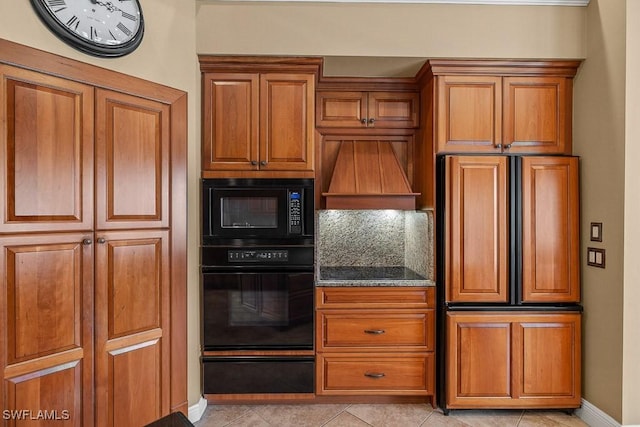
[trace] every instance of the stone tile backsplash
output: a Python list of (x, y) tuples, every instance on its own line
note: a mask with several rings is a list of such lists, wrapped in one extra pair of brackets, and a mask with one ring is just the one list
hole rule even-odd
[(405, 266), (424, 276), (428, 279), (433, 279), (433, 211), (358, 210), (322, 210), (317, 213), (316, 255), (319, 266)]

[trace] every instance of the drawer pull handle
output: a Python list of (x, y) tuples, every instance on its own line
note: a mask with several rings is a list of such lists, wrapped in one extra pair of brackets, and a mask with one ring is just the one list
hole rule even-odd
[(367, 329), (363, 331), (368, 334), (378, 335), (386, 333), (385, 332), (385, 330), (379, 329)]
[(375, 373), (365, 372), (364, 376), (375, 379), (379, 379), (385, 377), (385, 374), (383, 373)]

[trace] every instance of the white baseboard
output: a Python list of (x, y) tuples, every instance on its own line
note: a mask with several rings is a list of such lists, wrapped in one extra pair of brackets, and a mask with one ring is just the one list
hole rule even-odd
[(188, 408), (188, 419), (193, 423), (199, 421), (204, 413), (207, 407), (207, 400), (202, 397), (197, 403), (193, 405)]
[(575, 415), (581, 419), (591, 427), (622, 427), (621, 424), (594, 405), (583, 399), (582, 402), (582, 407), (575, 411)]

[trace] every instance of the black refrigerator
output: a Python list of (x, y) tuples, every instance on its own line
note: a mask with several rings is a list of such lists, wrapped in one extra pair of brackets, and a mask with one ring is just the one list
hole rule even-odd
[(442, 155), (436, 160), (436, 252), (437, 312), (437, 403), (445, 413), (452, 409), (562, 408), (571, 409), (580, 406), (581, 337), (579, 205), (579, 160), (575, 156)]

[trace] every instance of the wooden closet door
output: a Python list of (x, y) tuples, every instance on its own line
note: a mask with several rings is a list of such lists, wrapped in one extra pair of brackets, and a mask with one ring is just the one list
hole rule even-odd
[(96, 90), (96, 229), (149, 228), (163, 228), (169, 226), (170, 179), (170, 107), (166, 104), (113, 91)]
[(91, 230), (93, 225), (93, 88), (86, 85), (39, 73), (0, 64), (0, 151), (2, 155), (0, 162), (0, 197), (3, 207), (0, 211), (0, 232), (18, 232), (80, 230)]
[(508, 231), (507, 156), (451, 156), (446, 158), (445, 209), (446, 213), (445, 224), (446, 241), (445, 262), (446, 300), (450, 302), (507, 302), (509, 298), (508, 267)]
[(579, 191), (578, 157), (536, 157), (532, 156), (522, 158), (522, 285), (522, 298), (524, 302), (580, 302)]
[(169, 232), (160, 230), (97, 232), (96, 249), (95, 330), (96, 352), (95, 356), (96, 414), (96, 426), (124, 427), (145, 425), (167, 414), (170, 408), (170, 309), (170, 277)]
[[(1, 283), (0, 316), (0, 367), (2, 374), (2, 385), (0, 389), (0, 405), (3, 410), (25, 411), (29, 421), (16, 421), (16, 425), (45, 426), (55, 425), (80, 427), (93, 425), (93, 256), (92, 233), (79, 233), (75, 232), (0, 237), (0, 274), (4, 279)], [(38, 417), (40, 413), (41, 419), (32, 421), (30, 417)]]

